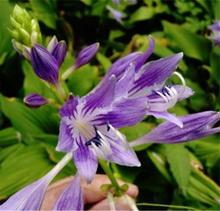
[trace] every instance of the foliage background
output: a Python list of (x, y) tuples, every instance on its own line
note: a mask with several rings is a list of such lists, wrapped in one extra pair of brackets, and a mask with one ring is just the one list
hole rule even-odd
[[(30, 65), (13, 50), (8, 29), (9, 25), (9, 16), (13, 7), (16, 3), (25, 8), (35, 17), (39, 20), (45, 43), (49, 38), (55, 34), (61, 39), (65, 39), (68, 43), (69, 52), (61, 71), (72, 64), (75, 56), (82, 47), (97, 41), (101, 43), (101, 49), (92, 63), (81, 68), (68, 79), (68, 86), (75, 94), (84, 95), (98, 83), (113, 61), (120, 57), (136, 50), (145, 51), (148, 46), (148, 39), (146, 35), (152, 34), (156, 42), (156, 48), (150, 60), (155, 59), (182, 51), (185, 56), (178, 69), (186, 79), (187, 85), (191, 86), (195, 92), (194, 96), (178, 104), (171, 110), (179, 115), (208, 110), (220, 110), (220, 47), (214, 47), (208, 37), (210, 33), (206, 28), (215, 20), (220, 19), (220, 0), (139, 0), (135, 5), (125, 0), (118, 5), (109, 0), (1, 0), (0, 9), (0, 126), (0, 200), (4, 200), (14, 192), (45, 174), (63, 155), (54, 151), (57, 140), (59, 121), (57, 110), (49, 106), (37, 109), (31, 109), (24, 106), (22, 100), (25, 95), (34, 92), (48, 96), (53, 95), (50, 91), (35, 75)], [(114, 174), (128, 182), (132, 182), (139, 186), (140, 192), (137, 200), (140, 209), (178, 209), (169, 205), (179, 205), (202, 209), (220, 209), (220, 189), (218, 185), (220, 181), (220, 149), (219, 134), (189, 143), (169, 145), (146, 145), (136, 149), (142, 164), (142, 168), (128, 168), (112, 165)], [(148, 116), (145, 121), (131, 128), (121, 129), (130, 141), (144, 134), (160, 122)], [(122, 12), (126, 15), (121, 25), (115, 21), (106, 8), (107, 4)], [(57, 179), (73, 174), (74, 166), (70, 164), (58, 175)], [(179, 82), (175, 78), (170, 82)], [(168, 206), (161, 207), (162, 203)]]

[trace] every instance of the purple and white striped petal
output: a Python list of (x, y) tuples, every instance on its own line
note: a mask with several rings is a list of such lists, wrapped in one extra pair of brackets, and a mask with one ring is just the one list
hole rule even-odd
[(116, 128), (120, 128), (126, 126), (131, 126), (144, 119), (148, 105), (147, 106), (147, 101), (145, 97), (141, 97), (143, 98), (139, 98), (129, 99), (123, 98), (117, 102), (113, 103), (111, 106), (111, 110), (105, 113), (97, 115), (96, 119), (94, 121), (101, 125), (106, 124), (110, 124), (114, 127)]
[(37, 75), (37, 76), (46, 81), (53, 84), (57, 84), (58, 82), (58, 76), (59, 72), (58, 71), (59, 69), (58, 64), (56, 60), (47, 49), (42, 46), (38, 45), (35, 45), (31, 50), (30, 58), (34, 70)]
[(147, 60), (152, 54), (154, 50), (155, 44), (155, 42), (153, 38), (151, 37), (153, 36), (149, 36), (149, 47), (146, 52), (145, 52), (137, 59), (136, 64), (136, 68), (135, 68), (137, 72)]
[(135, 141), (131, 142), (131, 146), (135, 146), (147, 143), (176, 143), (189, 141), (194, 140), (213, 134), (218, 133), (220, 132), (220, 126), (214, 127), (216, 123), (220, 121), (220, 114), (219, 112), (211, 111), (204, 111), (206, 112), (202, 112), (189, 115), (183, 116), (179, 118), (183, 123), (183, 127), (181, 128), (170, 122), (166, 122), (161, 124), (151, 131), (151, 132), (140, 138)]
[(111, 76), (111, 75), (115, 75), (117, 82), (123, 76), (126, 70), (131, 63), (135, 64), (137, 59), (142, 55), (140, 52), (136, 52), (134, 53), (128, 54), (128, 55), (119, 59), (115, 62), (112, 65), (108, 71), (106, 75), (103, 80), (105, 80)]
[(179, 63), (183, 56), (183, 53), (180, 53), (164, 58), (153, 61), (146, 64), (138, 71), (134, 84), (129, 91), (130, 96), (142, 96), (148, 94), (153, 90), (156, 88), (158, 89), (162, 87), (163, 86), (165, 81), (170, 77), (176, 68), (178, 63)]
[(78, 105), (80, 100), (79, 97), (75, 97), (72, 95), (71, 94), (69, 98), (66, 102), (62, 107), (60, 110), (60, 113), (61, 117), (68, 117), (73, 116), (77, 106)]
[(73, 180), (67, 188), (66, 188), (57, 201), (54, 207), (53, 206), (53, 210), (65, 211), (70, 210), (75, 210), (80, 211), (84, 210), (83, 193), (83, 192), (80, 185), (80, 177), (77, 173), (75, 176)]
[(23, 100), (26, 105), (30, 107), (35, 107), (33, 108), (41, 107), (41, 106), (46, 104), (48, 103), (47, 99), (46, 99), (42, 96), (38, 94), (34, 93), (26, 96), (25, 96)]
[(85, 106), (87, 111), (98, 107), (103, 107), (108, 106), (113, 102), (115, 90), (116, 78), (113, 74), (109, 79), (104, 82), (104, 81), (101, 82), (99, 86), (83, 98), (84, 101), (85, 99), (86, 106)]
[(58, 43), (58, 40), (56, 36), (54, 35), (50, 41), (47, 46), (47, 49), (51, 54), (57, 45)]
[(90, 62), (90, 61), (96, 54), (99, 48), (99, 43), (95, 43), (93, 44), (92, 44), (82, 49), (79, 53), (76, 59), (75, 64), (75, 68), (78, 68)]
[(0, 210), (39, 210), (44, 196), (48, 185), (48, 180), (45, 178), (43, 178), (25, 187), (10, 197), (6, 202), (1, 205), (0, 206)]
[(148, 111), (163, 112), (168, 110), (168, 109), (173, 107), (179, 101), (187, 98), (193, 95), (193, 93), (192, 89), (186, 86), (180, 85), (174, 85), (169, 87), (167, 86), (166, 86), (161, 89), (156, 91), (155, 90), (150, 94), (147, 97), (148, 104), (149, 106)]
[(59, 134), (58, 143), (56, 147), (56, 150), (59, 151), (66, 152), (66, 153), (77, 149), (78, 145), (77, 147), (76, 140), (75, 141), (73, 137), (72, 138), (71, 130), (63, 121), (62, 119), (61, 121), (59, 130)]
[(133, 150), (131, 149), (125, 136), (122, 134), (116, 129), (110, 125), (109, 124), (107, 131), (103, 133), (107, 139), (108, 143), (109, 142), (111, 150), (111, 154), (106, 154), (106, 155), (105, 159), (111, 162), (116, 163), (120, 165), (127, 166), (135, 166), (139, 167), (141, 165), (139, 160), (138, 160), (137, 156)]
[(85, 178), (89, 184), (91, 182), (93, 178), (96, 173), (98, 165), (98, 162), (96, 157), (90, 149), (82, 141), (81, 139), (78, 144), (78, 149), (76, 149), (73, 153), (74, 164), (76, 165), (78, 172), (80, 176)]

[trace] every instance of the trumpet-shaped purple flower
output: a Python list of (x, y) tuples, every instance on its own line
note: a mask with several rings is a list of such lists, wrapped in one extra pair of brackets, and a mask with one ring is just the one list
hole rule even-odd
[(72, 153), (71, 155), (70, 153), (65, 155), (61, 161), (49, 172), (43, 177), (42, 178), (27, 186), (22, 189), (13, 195), (5, 202), (1, 205), (0, 206), (0, 210), (39, 210), (43, 201), (44, 196), (46, 192), (48, 185), (59, 172), (69, 161), (72, 157)]
[(144, 53), (133, 53), (115, 62), (111, 67), (106, 75), (97, 87), (87, 95), (81, 98), (71, 96), (60, 110), (61, 119), (59, 139), (57, 150), (67, 152), (73, 152), (74, 162), (80, 175), (91, 181), (96, 171), (98, 164), (97, 158), (104, 159), (121, 165), (130, 166), (140, 166), (140, 163), (132, 149), (129, 146), (124, 135), (120, 133), (118, 129), (125, 126), (131, 126), (144, 119), (146, 115), (151, 114), (168, 119), (182, 127), (181, 122), (174, 116), (167, 113), (167, 109), (173, 106), (179, 100), (186, 98), (192, 94), (191, 89), (184, 86), (164, 86), (165, 80), (171, 76), (182, 56), (182, 53), (147, 63), (143, 65), (145, 61), (153, 51), (153, 40), (151, 40), (150, 48)]
[(74, 178), (74, 179), (67, 188), (66, 188), (57, 201), (53, 209), (54, 210), (60, 210), (58, 211), (67, 210), (75, 210), (79, 211), (83, 210), (84, 206), (83, 197), (83, 193), (80, 184), (80, 176), (78, 175), (77, 174)]
[(204, 111), (206, 112), (202, 112), (184, 116), (180, 117), (180, 119), (183, 123), (183, 128), (180, 128), (174, 124), (169, 122), (166, 122), (161, 124), (146, 135), (140, 138), (135, 141), (131, 142), (130, 146), (135, 146), (147, 143), (176, 143), (194, 140), (213, 134), (218, 133), (220, 132), (220, 127), (214, 127), (215, 124), (219, 121), (220, 121), (220, 114), (219, 112), (211, 111)]
[(212, 32), (212, 36), (211, 34), (210, 38), (214, 43), (216, 45), (220, 45), (220, 21), (218, 21), (220, 20), (216, 21), (211, 25), (208, 27)]
[(34, 93), (29, 95), (28, 95), (24, 97), (24, 100), (23, 100), (26, 105), (30, 107), (35, 107), (35, 108), (39, 107), (48, 103), (47, 99), (46, 99), (42, 96), (38, 94)]
[(52, 84), (57, 84), (58, 82), (59, 72), (59, 68), (63, 61), (65, 57), (67, 51), (67, 47), (65, 41), (62, 41), (58, 42), (56, 38), (57, 37), (53, 37), (49, 44), (47, 49), (40, 45), (36, 44), (31, 50), (30, 55), (30, 59), (34, 70), (37, 76), (46, 81)]

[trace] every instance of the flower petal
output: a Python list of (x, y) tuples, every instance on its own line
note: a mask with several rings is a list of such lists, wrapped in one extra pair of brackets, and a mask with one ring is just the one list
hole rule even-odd
[(75, 97), (71, 95), (70, 95), (69, 99), (67, 101), (62, 107), (60, 110), (60, 113), (61, 117), (68, 117), (73, 115), (75, 110), (76, 110), (76, 108), (79, 103), (79, 97)]
[(181, 128), (183, 127), (183, 124), (181, 120), (174, 115), (171, 114), (167, 112), (161, 112), (151, 111), (146, 113), (147, 115), (151, 115), (157, 118), (161, 118), (166, 120), (175, 124)]
[(13, 195), (5, 202), (1, 205), (0, 206), (0, 210), (39, 210), (41, 206), (46, 190), (51, 180), (56, 176), (57, 172), (55, 174), (52, 169), (47, 175), (46, 175), (40, 179), (25, 187)]
[(116, 79), (114, 75), (113, 75), (105, 81), (107, 82), (102, 81), (98, 87), (91, 92), (86, 96), (84, 98), (86, 105), (87, 111), (94, 108), (101, 107), (109, 106), (112, 102), (114, 97), (115, 89)]
[(57, 151), (68, 152), (69, 152), (76, 149), (77, 147), (76, 142), (72, 136), (71, 133), (71, 129), (61, 120), (59, 132), (58, 145), (57, 143), (56, 149)]
[(97, 170), (98, 164), (97, 158), (96, 157), (93, 153), (81, 140), (79, 144), (78, 142), (78, 149), (73, 152), (74, 164), (76, 165), (79, 175), (83, 177), (90, 183), (92, 180)]
[(114, 127), (119, 128), (126, 126), (131, 126), (144, 119), (146, 113), (147, 107), (147, 102), (145, 97), (140, 98), (128, 99), (124, 98), (119, 101), (112, 104), (110, 111), (109, 111), (104, 114), (99, 114), (94, 121), (101, 125), (104, 124), (110, 124)]
[(153, 40), (152, 36), (149, 36), (149, 47), (145, 53), (144, 53), (137, 59), (136, 64), (136, 69), (137, 71), (141, 68), (142, 64), (143, 66), (144, 64), (151, 55), (152, 55), (155, 45), (154, 38)]
[(50, 83), (55, 84), (58, 82), (58, 64), (55, 58), (51, 55), (49, 51), (42, 46), (38, 45), (35, 45), (31, 50), (30, 58), (32, 63), (33, 68), (38, 77)]
[(60, 41), (55, 47), (52, 51), (51, 54), (53, 55), (57, 62), (59, 66), (63, 63), (65, 57), (67, 52), (67, 46), (65, 41)]
[(151, 91), (157, 86), (163, 87), (162, 86), (169, 76), (170, 77), (173, 72), (176, 68), (177, 65), (182, 58), (183, 57), (183, 53), (179, 53), (174, 55), (164, 58), (153, 61), (146, 64), (138, 71), (138, 75), (136, 80), (134, 83), (133, 87), (129, 90), (130, 96), (141, 96), (145, 95)]
[(193, 93), (192, 89), (186, 86), (179, 85), (175, 85), (173, 86), (169, 86), (171, 87), (166, 86), (161, 89), (156, 91), (152, 91), (152, 93), (147, 96), (148, 105), (149, 105), (148, 111), (151, 112), (164, 112), (173, 107), (177, 102), (186, 98), (187, 98), (194, 94)]
[(56, 35), (55, 37), (54, 35), (50, 41), (47, 46), (47, 49), (51, 54), (57, 45), (58, 43), (58, 41)]
[(189, 115), (183, 116), (179, 118), (183, 123), (183, 128), (181, 128), (170, 122), (166, 122), (161, 124), (151, 131), (151, 132), (144, 136), (131, 143), (131, 146), (135, 146), (146, 143), (173, 143), (189, 141), (201, 138), (215, 133), (219, 133), (220, 131), (220, 127), (213, 127), (220, 119), (220, 114), (219, 112), (211, 111), (205, 111), (207, 112), (202, 112)]
[(106, 131), (102, 131), (110, 145), (111, 151), (112, 151), (111, 154), (106, 154), (105, 159), (111, 162), (116, 163), (120, 165), (129, 166), (139, 166), (141, 165), (135, 153), (130, 147), (127, 141), (125, 136), (122, 134), (116, 129), (113, 126), (109, 125), (109, 127)]
[(76, 174), (73, 180), (67, 188), (66, 188), (57, 201), (53, 209), (54, 210), (75, 210), (79, 211), (84, 210), (83, 193), (80, 184), (80, 176)]

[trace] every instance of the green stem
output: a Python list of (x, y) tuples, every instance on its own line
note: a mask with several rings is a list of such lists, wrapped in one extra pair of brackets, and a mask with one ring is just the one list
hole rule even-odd
[(75, 69), (75, 66), (74, 65), (70, 67), (62, 74), (61, 78), (63, 81), (67, 79), (72, 73)]
[(144, 202), (142, 203), (136, 203), (137, 206), (150, 206), (161, 207), (165, 207), (177, 209), (181, 209), (192, 210), (197, 210), (197, 209), (192, 207), (186, 206), (172, 205), (160, 204), (154, 203), (150, 203)]
[(116, 192), (116, 194), (120, 196), (122, 193), (121, 189), (111, 170), (109, 166), (106, 161), (103, 160), (99, 160), (99, 162), (102, 168), (106, 174), (109, 178), (112, 184), (115, 188)]

